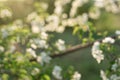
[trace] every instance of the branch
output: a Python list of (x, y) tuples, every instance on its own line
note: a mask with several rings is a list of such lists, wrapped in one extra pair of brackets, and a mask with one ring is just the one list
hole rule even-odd
[[(86, 48), (93, 45), (94, 43), (94, 42), (98, 41), (101, 42), (104, 38), (100, 39), (99, 39), (95, 41), (84, 44), (79, 44), (70, 48), (63, 52), (52, 54), (54, 55), (50, 55), (52, 58), (61, 57), (65, 55), (67, 55), (71, 53), (81, 49)], [(115, 39), (117, 38), (117, 35), (111, 35), (113, 36), (108, 36)]]
[[(70, 54), (73, 52), (77, 51), (78, 50), (92, 46), (94, 43), (94, 42), (98, 41), (101, 42), (104, 38), (96, 40), (95, 41), (84, 44), (79, 44), (70, 48), (63, 52), (55, 53), (49, 56), (53, 58), (60, 57)], [(117, 38), (117, 35), (111, 35), (113, 36), (108, 36), (115, 39)], [(29, 60), (32, 62), (32, 61), (36, 61), (35, 57), (34, 59)]]

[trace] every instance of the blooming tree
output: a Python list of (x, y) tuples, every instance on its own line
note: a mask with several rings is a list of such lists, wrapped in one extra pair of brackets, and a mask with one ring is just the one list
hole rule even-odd
[[(17, 19), (15, 20), (12, 19), (13, 15), (11, 9), (7, 8), (3, 5), (4, 6), (0, 6), (0, 60), (0, 80), (80, 80), (82, 76), (79, 72), (68, 66), (68, 70), (65, 70), (65, 73), (63, 68), (58, 65), (54, 65), (54, 67), (49, 67), (51, 60), (55, 57), (57, 57), (62, 56), (79, 49), (85, 48), (85, 47), (93, 45), (92, 48), (91, 52), (92, 56), (96, 59), (99, 64), (105, 59), (109, 60), (110, 65), (109, 69), (100, 71), (101, 77), (104, 80), (119, 80), (120, 78), (119, 69), (120, 71), (120, 58), (118, 53), (117, 52), (119, 49), (120, 31), (116, 31), (115, 35), (109, 36), (111, 37), (105, 37), (109, 35), (107, 34), (100, 33), (103, 35), (99, 35), (94, 26), (93, 20), (95, 20), (99, 19), (102, 10), (108, 11), (116, 14), (120, 12), (120, 2), (116, 0), (93, 0), (95, 1), (89, 0), (54, 0), (53, 3), (54, 8), (51, 9), (51, 13), (48, 9), (51, 5), (50, 6), (48, 2), (36, 0), (35, 2), (34, 0), (35, 7), (35, 11), (32, 12), (22, 20)], [(67, 27), (71, 27), (73, 31), (73, 35), (77, 35), (77, 37), (81, 40), (81, 44), (80, 44), (76, 46), (72, 46), (66, 45), (66, 43), (63, 39), (59, 39), (54, 41), (52, 41), (53, 36), (54, 38), (53, 32), (59, 33), (63, 33)], [(82, 11), (80, 11), (84, 6), (90, 4), (91, 4), (86, 10)]]

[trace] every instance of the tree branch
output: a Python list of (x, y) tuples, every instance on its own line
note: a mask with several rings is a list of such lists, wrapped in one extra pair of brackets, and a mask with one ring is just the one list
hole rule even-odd
[[(81, 49), (86, 48), (93, 45), (94, 43), (94, 42), (98, 41), (101, 42), (104, 38), (100, 39), (99, 39), (95, 41), (89, 43), (83, 44), (79, 44), (70, 48), (63, 52), (52, 54), (54, 55), (50, 55), (52, 58), (61, 57), (65, 55), (67, 55), (73, 52)], [(111, 35), (113, 36), (108, 36), (115, 39), (117, 38), (117, 35)]]
[[(89, 47), (93, 45), (95, 41), (96, 43), (96, 41), (102, 42), (102, 41), (104, 38), (96, 40), (92, 42), (91, 42), (84, 44), (79, 44), (70, 48), (63, 52), (55, 53), (49, 56), (52, 58), (61, 57), (66, 55), (71, 54), (71, 53), (81, 49)], [(115, 39), (117, 38), (117, 35), (111, 35), (113, 36), (108, 36)], [(32, 62), (33, 61), (37, 61), (35, 58), (30, 60)]]

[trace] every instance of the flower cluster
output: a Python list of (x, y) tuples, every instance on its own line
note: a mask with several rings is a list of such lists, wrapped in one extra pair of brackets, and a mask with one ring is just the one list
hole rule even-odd
[(100, 42), (96, 42), (93, 44), (92, 51), (92, 55), (97, 61), (99, 63), (102, 61), (100, 60), (104, 60), (104, 55), (102, 54), (103, 52), (100, 48)]

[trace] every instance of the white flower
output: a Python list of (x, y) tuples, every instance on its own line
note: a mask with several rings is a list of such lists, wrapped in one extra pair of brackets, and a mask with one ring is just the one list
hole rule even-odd
[(41, 32), (40, 36), (42, 40), (43, 39), (47, 40), (48, 38), (48, 34), (45, 32)]
[(47, 44), (46, 40), (36, 38), (36, 39), (31, 40), (29, 41), (33, 44), (34, 42), (35, 46), (37, 46), (39, 48), (48, 48), (48, 44)]
[(9, 34), (8, 30), (4, 29), (1, 29), (2, 34), (2, 38), (6, 38)]
[(100, 73), (102, 80), (109, 80), (106, 75), (104, 71), (102, 70), (101, 69)]
[(31, 73), (33, 75), (37, 75), (40, 71), (40, 69), (36, 68), (34, 68)]
[(30, 48), (29, 47), (26, 51), (31, 54), (35, 59), (37, 56), (35, 52), (35, 51)]
[(12, 13), (7, 9), (4, 9), (0, 11), (0, 17), (3, 18), (7, 18), (5, 17), (11, 18), (12, 17)]
[(116, 41), (114, 39), (110, 37), (106, 37), (105, 40), (104, 38), (102, 42), (105, 43), (111, 43), (112, 44)]
[(62, 11), (62, 6), (60, 5), (56, 5), (55, 10), (54, 8), (54, 13), (58, 15), (62, 15), (61, 14), (63, 10)]
[(100, 15), (100, 10), (99, 9), (94, 7), (95, 8), (91, 8), (89, 12), (89, 17), (93, 19), (98, 19)]
[(37, 49), (37, 48), (36, 44), (32, 43), (31, 46), (33, 49)]
[(81, 78), (81, 74), (77, 72), (76, 71), (73, 75), (71, 80), (80, 80)]
[(104, 60), (104, 55), (102, 54), (102, 50), (100, 50), (99, 45), (100, 47), (100, 42), (96, 42), (93, 44), (92, 51), (92, 55), (97, 61), (99, 63), (102, 61), (100, 60)]
[(111, 69), (114, 71), (116, 71), (116, 70), (118, 66), (118, 64), (116, 63), (112, 65)]
[(95, 1), (94, 5), (99, 8), (100, 8), (104, 7), (104, 0), (95, 0)]
[(120, 30), (117, 30), (115, 33), (115, 34), (120, 35)]
[(38, 14), (35, 12), (33, 12), (27, 16), (27, 21), (30, 22), (36, 18), (37, 16), (38, 18)]
[(4, 51), (4, 47), (2, 46), (0, 46), (0, 52), (3, 52)]
[(31, 29), (33, 33), (40, 33), (40, 30), (41, 32), (43, 25), (42, 27), (42, 23), (39, 22), (41, 21), (35, 21), (35, 20), (31, 22), (31, 27), (32, 25)]
[(45, 62), (45, 63), (49, 63), (51, 59), (50, 55), (49, 57), (47, 53), (43, 52), (42, 52), (40, 56), (41, 56), (42, 64)]
[(38, 47), (43, 48), (48, 48), (47, 42), (44, 40), (39, 40), (38, 45)]
[(61, 72), (62, 70), (60, 66), (55, 66), (52, 72), (53, 75), (56, 79), (61, 80), (62, 80)]
[(41, 56), (37, 56), (37, 62), (42, 63), (43, 63), (42, 60)]
[(65, 27), (63, 26), (59, 26), (56, 30), (56, 32), (60, 33), (64, 33), (63, 32), (65, 29)]
[(72, 5), (72, 7), (70, 11), (70, 17), (74, 17), (77, 12), (77, 9), (87, 2), (89, 1), (87, 0), (73, 0)]
[(85, 25), (88, 20), (88, 14), (87, 13), (83, 13), (82, 15), (77, 16), (76, 20), (77, 18), (77, 23), (80, 25)]
[(110, 80), (120, 80), (120, 76), (115, 75), (117, 74), (113, 74), (110, 76)]
[(57, 44), (55, 44), (59, 51), (64, 51), (66, 49), (65, 44), (65, 42), (61, 39), (57, 39), (59, 40), (55, 43)]

